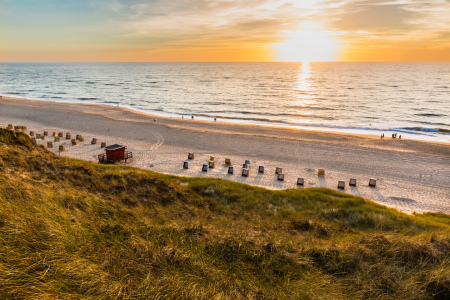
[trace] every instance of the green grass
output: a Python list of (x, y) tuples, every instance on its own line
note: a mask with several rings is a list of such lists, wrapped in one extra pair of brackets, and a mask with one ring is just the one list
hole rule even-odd
[(450, 295), (450, 216), (438, 213), (408, 215), (361, 198), (322, 188), (273, 191), (219, 179), (181, 178), (128, 167), (99, 165), (57, 156), (40, 147), (36, 147), (25, 134), (0, 129), (0, 299), (394, 299), (448, 299)]

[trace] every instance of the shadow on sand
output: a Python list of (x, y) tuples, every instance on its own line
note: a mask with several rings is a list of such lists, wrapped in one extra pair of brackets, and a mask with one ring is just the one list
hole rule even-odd
[(371, 190), (373, 194), (377, 197), (379, 201), (383, 202), (387, 202), (386, 198), (380, 193), (376, 187), (370, 187)]
[(351, 193), (356, 196), (362, 197), (362, 196), (358, 188), (356, 187), (358, 186), (349, 186), (350, 188)]
[[(274, 175), (273, 183), (273, 187), (279, 189), (283, 189), (285, 185), (285, 181), (281, 181), (277, 179), (277, 175)], [(286, 181), (286, 178), (285, 179)]]
[(319, 176), (318, 178), (319, 182), (319, 186), (322, 187), (326, 188), (327, 186), (325, 177)]

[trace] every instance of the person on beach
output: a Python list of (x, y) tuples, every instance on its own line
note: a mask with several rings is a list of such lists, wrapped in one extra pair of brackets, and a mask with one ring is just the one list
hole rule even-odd
[(194, 118), (193, 114), (191, 117), (192, 121)]

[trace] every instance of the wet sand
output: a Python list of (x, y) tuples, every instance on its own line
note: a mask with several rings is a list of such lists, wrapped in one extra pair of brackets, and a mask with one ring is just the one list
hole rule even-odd
[[(86, 140), (75, 146), (70, 145), (70, 140), (61, 139), (50, 151), (57, 152), (58, 144), (66, 144), (66, 151), (61, 155), (97, 162), (97, 155), (104, 152), (99, 143), (105, 141), (108, 145), (116, 143), (127, 145), (129, 151), (133, 152), (134, 160), (128, 165), (181, 176), (218, 177), (273, 189), (297, 188), (297, 177), (305, 178), (305, 188), (318, 186), (336, 189), (339, 179), (347, 183), (343, 192), (364, 197), (379, 203), (407, 212), (423, 212), (428, 211), (450, 213), (450, 144), (401, 139), (393, 139), (389, 136), (382, 139), (378, 136), (356, 135), (274, 127), (227, 123), (220, 119), (216, 122), (192, 120), (187, 116), (183, 119), (154, 116), (119, 107), (103, 105), (29, 100), (4, 97), (0, 101), (0, 126), (4, 127), (8, 124), (27, 126), (27, 132), (60, 131), (81, 134)], [(202, 165), (208, 161), (211, 155), (215, 156), (216, 168), (201, 172)], [(242, 165), (246, 159), (251, 161), (249, 178), (240, 176)], [(195, 152), (195, 159), (190, 162), (190, 169), (182, 169), (182, 163), (187, 160), (187, 152)], [(225, 158), (230, 158), (235, 168), (234, 176), (227, 174), (227, 168), (224, 164)], [(275, 174), (275, 167), (282, 167), (286, 181), (277, 181)], [(367, 186), (370, 178), (378, 179), (376, 188)], [(325, 168), (326, 177), (317, 177), (318, 168)], [(357, 178), (357, 187), (347, 185), (350, 178)], [(265, 166), (266, 173), (260, 175), (256, 170), (259, 165)], [(91, 145), (90, 140), (94, 137), (98, 139), (98, 145)], [(54, 139), (45, 139), (45, 143)]]

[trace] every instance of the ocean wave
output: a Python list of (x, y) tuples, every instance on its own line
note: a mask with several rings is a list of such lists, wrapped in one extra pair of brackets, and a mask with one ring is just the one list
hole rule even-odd
[(435, 128), (417, 127), (406, 127), (401, 129), (404, 129), (414, 131), (430, 132), (439, 133), (450, 134), (450, 130), (449, 129), (439, 128)]
[[(450, 124), (441, 123), (433, 122), (420, 121), (416, 121), (416, 123), (418, 123), (428, 125), (435, 126), (433, 127), (440, 126), (450, 126)], [(418, 127), (422, 127), (424, 126), (420, 126)]]
[(433, 117), (437, 117), (446, 116), (443, 114), (439, 114), (427, 113), (424, 113), (420, 114), (414, 114), (417, 116), (422, 116)]
[[(278, 123), (284, 123), (281, 121), (277, 121), (264, 118), (246, 118), (232, 117), (214, 116), (216, 117), (224, 119), (235, 120), (253, 121), (261, 122)], [(213, 116), (207, 115), (200, 115), (203, 116), (211, 117)]]
[(305, 110), (313, 110), (328, 111), (332, 111), (337, 110), (337, 109), (329, 107), (322, 107), (310, 105), (302, 106), (298, 106), (298, 105), (296, 106), (290, 106), (290, 108), (300, 109)]
[(100, 98), (96, 98), (94, 97), (90, 98), (80, 97), (82, 98), (77, 98), (77, 100), (88, 101), (98, 100)]

